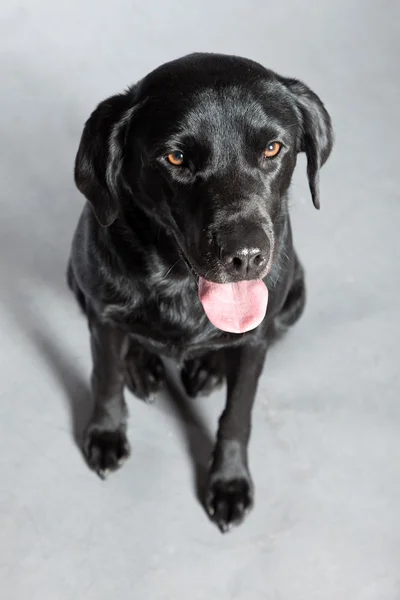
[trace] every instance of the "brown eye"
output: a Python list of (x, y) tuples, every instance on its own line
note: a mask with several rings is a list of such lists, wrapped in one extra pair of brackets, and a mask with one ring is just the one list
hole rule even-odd
[(273, 142), (268, 145), (264, 151), (264, 156), (267, 158), (272, 158), (276, 156), (279, 152), (281, 148), (282, 145), (278, 142)]
[(184, 157), (183, 153), (179, 151), (176, 151), (169, 154), (168, 153), (167, 159), (169, 163), (175, 166), (181, 166), (184, 162)]

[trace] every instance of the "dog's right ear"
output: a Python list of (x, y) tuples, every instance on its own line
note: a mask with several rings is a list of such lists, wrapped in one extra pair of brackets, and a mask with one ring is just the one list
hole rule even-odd
[(132, 111), (132, 100), (127, 94), (113, 96), (99, 104), (85, 124), (75, 162), (75, 182), (78, 188), (92, 206), (95, 215), (100, 224), (105, 227), (110, 226), (118, 216), (119, 208), (118, 192), (120, 185), (121, 171), (126, 133)]

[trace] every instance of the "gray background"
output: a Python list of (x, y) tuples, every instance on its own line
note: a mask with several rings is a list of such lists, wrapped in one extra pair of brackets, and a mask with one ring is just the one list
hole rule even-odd
[[(0, 277), (0, 596), (6, 600), (139, 598), (143, 599), (400, 600), (400, 555), (399, 316), (400, 202), (398, 190), (399, 156), (399, 3), (394, 0), (280, 1), (163, 1), (2, 0), (0, 11), (1, 76), (0, 109), (1, 186)], [(196, 497), (196, 478), (203, 473), (224, 397), (223, 392), (195, 402), (166, 395), (152, 408), (130, 397), (132, 457), (122, 471), (103, 483), (88, 470), (74, 441), (88, 415), (89, 342), (85, 323), (63, 281), (70, 240), (83, 200), (73, 186), (72, 167), (83, 123), (97, 102), (134, 82), (160, 63), (197, 49), (246, 55), (286, 75), (300, 77), (318, 92), (331, 112), (337, 133), (335, 151), (322, 173), (322, 212), (313, 210), (305, 178), (305, 159), (300, 159), (293, 186), (292, 207), (297, 248), (307, 268), (310, 301), (304, 319), (270, 355), (258, 392), (251, 449), (251, 466), (257, 489), (257, 506), (243, 527), (224, 537), (209, 523)]]

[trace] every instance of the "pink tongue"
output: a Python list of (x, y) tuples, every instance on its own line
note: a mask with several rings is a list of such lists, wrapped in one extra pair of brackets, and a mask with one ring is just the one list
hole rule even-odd
[(210, 282), (200, 277), (199, 284), (199, 297), (208, 318), (214, 326), (224, 331), (234, 333), (243, 333), (253, 329), (259, 325), (265, 317), (268, 300), (268, 290), (262, 280), (244, 281), (235, 283), (221, 284)]

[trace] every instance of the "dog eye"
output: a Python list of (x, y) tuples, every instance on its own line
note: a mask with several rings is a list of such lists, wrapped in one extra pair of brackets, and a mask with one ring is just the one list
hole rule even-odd
[(272, 158), (278, 155), (279, 151), (281, 150), (282, 144), (276, 141), (269, 144), (264, 151), (264, 156), (267, 158)]
[(184, 162), (184, 155), (182, 152), (178, 151), (171, 152), (173, 153), (168, 154), (167, 159), (169, 163), (175, 166), (182, 166)]

